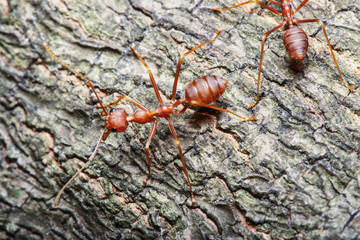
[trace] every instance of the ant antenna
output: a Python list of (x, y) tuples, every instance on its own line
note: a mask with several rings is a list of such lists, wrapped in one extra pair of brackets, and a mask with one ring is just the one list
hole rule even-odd
[(85, 165), (76, 172), (71, 178), (63, 187), (59, 192), (55, 199), (54, 206), (55, 207), (57, 206), (61, 196), (64, 191), (69, 184), (81, 173), (84, 169), (88, 167), (91, 162), (94, 158), (96, 154), (101, 141), (103, 136), (104, 136), (106, 129), (107, 131), (107, 126), (103, 131), (99, 139), (94, 151)]
[(43, 43), (44, 46), (48, 53), (58, 62), (65, 67), (70, 71), (74, 73), (74, 74), (82, 79), (87, 82), (87, 83), (91, 88), (96, 96), (97, 99), (101, 106), (101, 107), (103, 110), (104, 115), (107, 115), (107, 113), (104, 106), (103, 105), (94, 88), (91, 82), (85, 77), (81, 74), (79, 73), (75, 70), (63, 62), (51, 51), (46, 43)]

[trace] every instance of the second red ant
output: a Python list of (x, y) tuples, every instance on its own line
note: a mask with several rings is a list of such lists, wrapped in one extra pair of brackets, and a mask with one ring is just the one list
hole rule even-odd
[[(133, 122), (141, 124), (149, 123), (153, 123), (150, 135), (147, 140), (145, 148), (148, 168), (148, 177), (144, 180), (144, 184), (150, 179), (150, 168), (151, 164), (149, 150), (150, 144), (155, 134), (158, 121), (155, 117), (165, 118), (168, 122), (170, 130), (175, 140), (190, 190), (192, 204), (196, 204), (195, 198), (193, 192), (192, 187), (179, 141), (170, 118), (171, 114), (175, 115), (184, 113), (189, 106), (198, 106), (205, 107), (233, 114), (237, 117), (246, 121), (255, 120), (255, 116), (248, 118), (240, 116), (233, 112), (209, 104), (217, 100), (224, 92), (227, 86), (228, 81), (223, 78), (215, 76), (205, 76), (197, 78), (188, 84), (185, 89), (185, 98), (175, 100), (178, 79), (182, 61), (184, 57), (207, 43), (212, 42), (218, 35), (221, 31), (217, 31), (216, 35), (211, 39), (200, 44), (184, 54), (179, 58), (173, 86), (171, 103), (165, 105), (163, 102), (151, 71), (133, 45), (132, 49), (145, 67), (148, 73), (157, 98), (161, 106), (152, 112), (148, 108), (127, 96), (122, 96), (114, 102), (108, 105), (103, 105), (92, 84), (88, 79), (63, 62), (55, 56), (46, 44), (44, 45), (48, 53), (57, 61), (80, 78), (87, 82), (93, 91), (102, 109), (102, 115), (106, 117), (105, 122), (105, 127), (97, 143), (94, 151), (91, 155), (87, 163), (75, 173), (72, 177), (63, 187), (59, 192), (53, 206), (57, 206), (61, 196), (66, 187), (87, 167), (94, 158), (101, 141), (105, 141), (111, 132), (121, 132), (125, 131), (129, 123)], [(126, 99), (140, 109), (131, 115), (128, 115), (123, 109), (117, 108), (113, 108), (108, 112), (106, 108), (117, 105), (122, 99)], [(184, 107), (180, 110), (174, 109), (184, 103)]]
[(241, 6), (252, 3), (256, 3), (265, 8), (269, 10), (273, 13), (279, 16), (282, 16), (283, 20), (281, 24), (270, 30), (265, 33), (262, 38), (262, 43), (260, 60), (258, 76), (257, 83), (257, 95), (255, 103), (247, 107), (251, 108), (257, 104), (259, 97), (260, 80), (264, 49), (264, 44), (266, 39), (268, 35), (275, 31), (285, 27), (287, 24), (289, 29), (285, 31), (283, 39), (284, 44), (287, 51), (293, 59), (300, 60), (304, 58), (307, 52), (308, 46), (308, 38), (305, 32), (300, 28), (293, 25), (295, 24), (299, 24), (316, 22), (320, 24), (325, 36), (339, 74), (341, 80), (345, 87), (352, 91), (353, 91), (353, 87), (347, 85), (343, 78), (339, 67), (332, 48), (323, 23), (320, 19), (314, 19), (296, 20), (293, 15), (298, 12), (309, 0), (304, 0), (294, 11), (291, 4), (294, 0), (266, 0), (269, 2), (277, 5), (281, 5), (283, 11), (280, 13), (271, 7), (259, 1), (255, 0), (248, 0), (248, 1), (238, 4), (222, 10), (218, 8), (213, 9), (216, 11), (222, 12)]

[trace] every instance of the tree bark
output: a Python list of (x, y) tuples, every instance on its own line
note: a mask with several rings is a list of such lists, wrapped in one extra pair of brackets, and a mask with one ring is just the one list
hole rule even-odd
[[(252, 110), (246, 109), (255, 99), (262, 34), (280, 23), (281, 18), (254, 3), (222, 13), (213, 12), (213, 8), (225, 8), (239, 1), (188, 1), (134, 0), (76, 1), (2, 0), (0, 4), (0, 228), (0, 239), (358, 239), (360, 232), (360, 164), (359, 160), (360, 116), (359, 75), (360, 37), (359, 0), (329, 1), (310, 1), (294, 16), (298, 19), (323, 19), (344, 78), (355, 90), (351, 95), (341, 82), (321, 27), (315, 23), (300, 25), (308, 34), (310, 47), (306, 58), (300, 65), (291, 61), (282, 43), (282, 32), (275, 32), (268, 37), (265, 47), (259, 102)], [(225, 94), (213, 105), (228, 109), (246, 117), (257, 115), (257, 122), (245, 122), (232, 115), (203, 108), (192, 107), (184, 114), (171, 117), (180, 141), (198, 205), (192, 206), (188, 187), (177, 148), (166, 122), (160, 119), (157, 132), (151, 144), (151, 178), (145, 186), (142, 182), (148, 174), (144, 147), (152, 125), (132, 124), (125, 132), (111, 135), (102, 145), (92, 164), (66, 189), (57, 207), (52, 206), (57, 192), (89, 158), (105, 124), (95, 96), (86, 83), (72, 74), (50, 57), (43, 46), (44, 41), (60, 59), (90, 79), (105, 105), (124, 93), (151, 109), (159, 107), (147, 71), (130, 48), (133, 43), (152, 71), (164, 102), (169, 103), (178, 58), (193, 47), (213, 37), (218, 29), (224, 30), (214, 42), (185, 57), (180, 74), (177, 97), (184, 97), (184, 87), (195, 78), (206, 75), (218, 75), (230, 80)], [(132, 114), (137, 108), (125, 100), (119, 107)], [(280, 11), (278, 6), (267, 3)]]

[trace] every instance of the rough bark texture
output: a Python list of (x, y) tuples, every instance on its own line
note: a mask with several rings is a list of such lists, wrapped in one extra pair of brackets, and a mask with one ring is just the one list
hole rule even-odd
[[(311, 1), (296, 15), (297, 19), (318, 18), (325, 20), (327, 31), (344, 77), (355, 90), (352, 94), (342, 85), (320, 26), (314, 23), (302, 26), (309, 36), (309, 51), (300, 69), (289, 59), (283, 45), (281, 32), (273, 33), (266, 42), (260, 101), (250, 112), (244, 107), (254, 102), (262, 34), (279, 24), (281, 18), (255, 4), (218, 14), (208, 9), (230, 6), (239, 1), (195, 0), (148, 0), (59, 1), (23, 0), (11, 1), (1, 0), (0, 5), (0, 215), (0, 238), (33, 239), (358, 239), (360, 232), (360, 163), (359, 159), (360, 121), (359, 71), (360, 39), (360, 0)], [(214, 105), (232, 110), (244, 116), (257, 115), (258, 122), (244, 122), (231, 115), (206, 109), (192, 108), (183, 115), (172, 118), (182, 146), (198, 204), (193, 208), (176, 146), (165, 121), (161, 121), (152, 145), (152, 176), (147, 185), (141, 184), (148, 174), (144, 147), (151, 125), (131, 125), (125, 133), (111, 135), (102, 145), (93, 163), (65, 192), (58, 207), (53, 207), (54, 196), (75, 171), (87, 161), (104, 126), (94, 95), (85, 83), (55, 62), (43, 48), (44, 40), (59, 57), (91, 80), (105, 103), (109, 103), (120, 94), (126, 94), (153, 109), (159, 106), (145, 68), (129, 47), (134, 43), (152, 70), (164, 100), (169, 102), (178, 57), (198, 44), (214, 36), (217, 29), (224, 30), (216, 40), (185, 58), (181, 73), (178, 97), (184, 96), (183, 88), (194, 78), (205, 75), (223, 76), (229, 80), (229, 86), (225, 93)], [(130, 113), (137, 108), (125, 101), (123, 107)]]

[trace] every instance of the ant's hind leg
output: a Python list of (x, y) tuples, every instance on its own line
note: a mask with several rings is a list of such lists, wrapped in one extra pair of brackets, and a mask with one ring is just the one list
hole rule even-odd
[(190, 101), (190, 105), (195, 106), (199, 106), (213, 109), (224, 112), (232, 114), (239, 118), (244, 120), (247, 121), (256, 120), (256, 116), (251, 116), (253, 117), (247, 118), (243, 117), (229, 110), (221, 108), (215, 106), (200, 102), (192, 101), (191, 103)]

